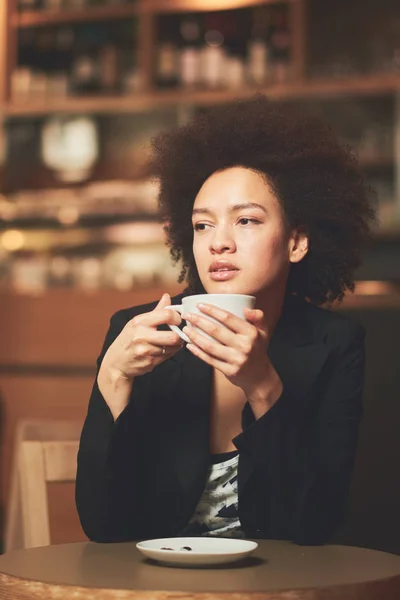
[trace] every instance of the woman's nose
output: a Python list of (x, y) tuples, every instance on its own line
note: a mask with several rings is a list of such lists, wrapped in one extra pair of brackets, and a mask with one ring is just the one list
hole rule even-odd
[(231, 253), (235, 251), (236, 247), (235, 243), (231, 236), (225, 231), (219, 231), (221, 232), (216, 232), (216, 234), (212, 240), (210, 246), (210, 251), (218, 254), (226, 252)]

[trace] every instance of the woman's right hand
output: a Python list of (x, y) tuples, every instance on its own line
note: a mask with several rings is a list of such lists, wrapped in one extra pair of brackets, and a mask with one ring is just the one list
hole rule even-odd
[(156, 366), (169, 358), (182, 348), (183, 342), (177, 333), (170, 331), (158, 331), (157, 326), (164, 324), (180, 325), (181, 317), (176, 311), (164, 308), (172, 303), (170, 296), (166, 293), (162, 297), (156, 307), (150, 312), (137, 315), (130, 321), (126, 325), (119, 335), (108, 349), (102, 362), (101, 368), (105, 368), (121, 374), (125, 379), (132, 379), (137, 376), (144, 374), (153, 370)]
[(172, 356), (182, 348), (183, 342), (177, 333), (170, 331), (158, 331), (157, 326), (164, 324), (179, 325), (181, 321), (180, 315), (174, 310), (164, 308), (172, 303), (170, 296), (166, 292), (153, 311), (135, 316), (124, 328), (108, 349), (101, 364), (97, 379), (99, 388), (115, 419), (122, 411), (128, 403), (133, 381), (135, 377), (142, 375), (151, 371), (158, 365)]

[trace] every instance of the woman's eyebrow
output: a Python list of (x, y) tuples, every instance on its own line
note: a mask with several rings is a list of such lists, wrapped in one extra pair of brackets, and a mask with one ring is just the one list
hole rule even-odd
[(210, 209), (206, 208), (194, 208), (192, 212), (192, 216), (196, 215), (197, 214), (204, 214), (213, 215), (214, 213), (215, 212)]
[[(253, 209), (261, 209), (263, 212), (268, 213), (265, 207), (257, 203), (252, 202), (250, 203), (243, 203), (234, 205), (229, 208), (229, 212), (236, 212), (240, 210)], [(204, 214), (211, 215), (215, 214), (213, 210), (208, 208), (194, 208), (192, 212), (192, 216), (199, 214)]]
[(236, 204), (230, 208), (230, 212), (235, 212), (240, 210), (253, 209), (260, 209), (264, 212), (267, 213), (267, 209), (263, 206), (257, 203), (251, 202), (247, 203)]

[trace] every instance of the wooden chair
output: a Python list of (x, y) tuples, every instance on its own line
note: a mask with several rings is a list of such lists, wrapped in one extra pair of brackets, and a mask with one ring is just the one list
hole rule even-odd
[(5, 552), (17, 549), (49, 545), (50, 541), (49, 510), (46, 484), (50, 482), (74, 482), (76, 478), (76, 460), (82, 423), (69, 421), (30, 421), (21, 421), (17, 428), (12, 473), (11, 489), (6, 521), (5, 542)]

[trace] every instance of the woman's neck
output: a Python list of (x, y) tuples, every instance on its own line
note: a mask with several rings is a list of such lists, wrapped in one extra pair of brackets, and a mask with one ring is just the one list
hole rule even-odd
[(284, 305), (286, 293), (286, 287), (272, 290), (268, 289), (262, 291), (256, 295), (256, 308), (262, 310), (271, 336), (276, 327), (282, 313)]

